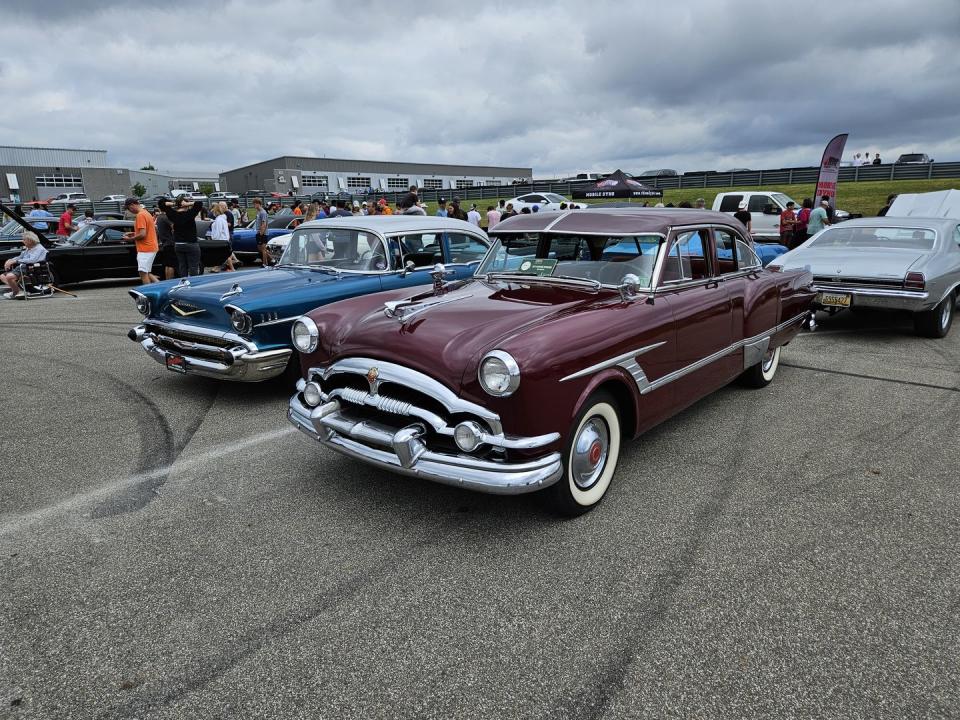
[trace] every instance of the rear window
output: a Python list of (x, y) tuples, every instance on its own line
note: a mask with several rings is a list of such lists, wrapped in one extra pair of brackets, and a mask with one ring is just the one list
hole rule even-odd
[(811, 243), (810, 247), (890, 248), (928, 251), (933, 249), (937, 234), (933, 230), (921, 228), (861, 227), (848, 227), (840, 226), (826, 229), (816, 240)]

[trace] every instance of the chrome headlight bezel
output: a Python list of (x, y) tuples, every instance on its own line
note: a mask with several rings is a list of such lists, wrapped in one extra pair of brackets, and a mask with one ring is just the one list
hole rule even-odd
[[(313, 320), (307, 316), (301, 316), (295, 320), (291, 328), (291, 337), (292, 343), (295, 349), (302, 353), (312, 353), (317, 349), (319, 341), (319, 331), (317, 326)], [(298, 340), (298, 336), (297, 331), (298, 327), (305, 329), (308, 340), (307, 345), (302, 345)], [(300, 335), (301, 338), (305, 336)]]
[(226, 309), (230, 315), (230, 321), (231, 325), (238, 334), (243, 335), (249, 335), (253, 329), (253, 320), (251, 316), (241, 309), (235, 306), (227, 305)]
[(151, 307), (150, 299), (141, 293), (135, 292), (130, 292), (135, 301), (136, 307), (139, 313), (145, 317), (149, 315)]
[[(478, 381), (485, 392), (494, 397), (508, 397), (516, 391), (520, 383), (521, 374), (520, 369), (515, 359), (507, 352), (500, 350), (494, 350), (489, 352), (482, 358), (478, 368)], [(506, 383), (492, 384), (487, 376), (495, 372), (507, 378)]]

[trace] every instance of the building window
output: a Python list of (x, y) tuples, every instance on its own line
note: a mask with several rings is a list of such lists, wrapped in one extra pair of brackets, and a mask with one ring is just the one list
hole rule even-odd
[(473, 180), (456, 180), (455, 185), (456, 189), (471, 188), (474, 186)]
[(499, 186), (501, 185), (500, 181), (496, 180), (486, 180), (485, 182), (486, 186)]
[(423, 186), (425, 190), (439, 190), (443, 188), (443, 179), (423, 179)]
[(346, 177), (346, 184), (347, 188), (360, 188), (365, 189), (371, 187), (371, 177)]
[(387, 189), (396, 190), (404, 190), (408, 188), (410, 184), (409, 178), (387, 178)]
[(301, 185), (305, 187), (328, 188), (328, 176), (316, 175), (301, 175)]
[(179, 182), (177, 185), (177, 189), (181, 190), (192, 191), (194, 190), (194, 184), (191, 182)]
[(37, 187), (82, 187), (82, 178), (78, 176), (59, 174), (36, 176), (35, 179)]

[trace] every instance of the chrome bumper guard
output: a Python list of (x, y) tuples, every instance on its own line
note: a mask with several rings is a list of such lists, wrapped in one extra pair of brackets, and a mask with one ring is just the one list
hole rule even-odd
[[(226, 347), (220, 345), (180, 340), (162, 335), (163, 325), (158, 323), (161, 332), (153, 332), (142, 324), (131, 329), (128, 333), (129, 339), (140, 344), (149, 355), (159, 363), (166, 365), (168, 355), (176, 354), (183, 358), (185, 373), (208, 377), (247, 382), (264, 381), (281, 375), (285, 370), (292, 352), (289, 348), (264, 351), (259, 351), (253, 343), (241, 341)], [(209, 334), (210, 338), (222, 339), (224, 334), (204, 333), (203, 329), (190, 326), (189, 332), (193, 335)], [(160, 346), (161, 337), (178, 348), (175, 353)], [(215, 359), (190, 354), (191, 350), (219, 356)]]
[[(426, 429), (421, 423), (415, 422), (398, 430), (372, 421), (357, 421), (342, 414), (340, 400), (333, 399), (311, 409), (304, 403), (299, 392), (291, 398), (288, 413), (288, 420), (305, 434), (340, 453), (397, 473), (494, 494), (522, 494), (540, 490), (556, 482), (562, 474), (561, 454), (553, 452), (535, 460), (519, 463), (496, 462), (463, 455), (454, 455), (430, 451), (422, 439)], [(302, 390), (302, 379), (297, 388)]]
[(833, 286), (825, 286), (813, 284), (811, 289), (821, 293), (848, 295), (853, 297), (852, 306), (866, 308), (915, 311), (929, 310), (938, 303), (930, 298), (929, 292), (920, 291), (885, 289), (837, 285)]

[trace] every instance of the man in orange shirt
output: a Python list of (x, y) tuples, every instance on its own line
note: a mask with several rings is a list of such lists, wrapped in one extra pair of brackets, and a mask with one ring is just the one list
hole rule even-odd
[(137, 264), (140, 277), (143, 284), (148, 284), (158, 282), (158, 278), (152, 274), (153, 263), (159, 249), (154, 218), (147, 210), (142, 207), (138, 199), (128, 197), (123, 206), (129, 211), (135, 214), (134, 231), (125, 233), (124, 239), (135, 243), (137, 252)]

